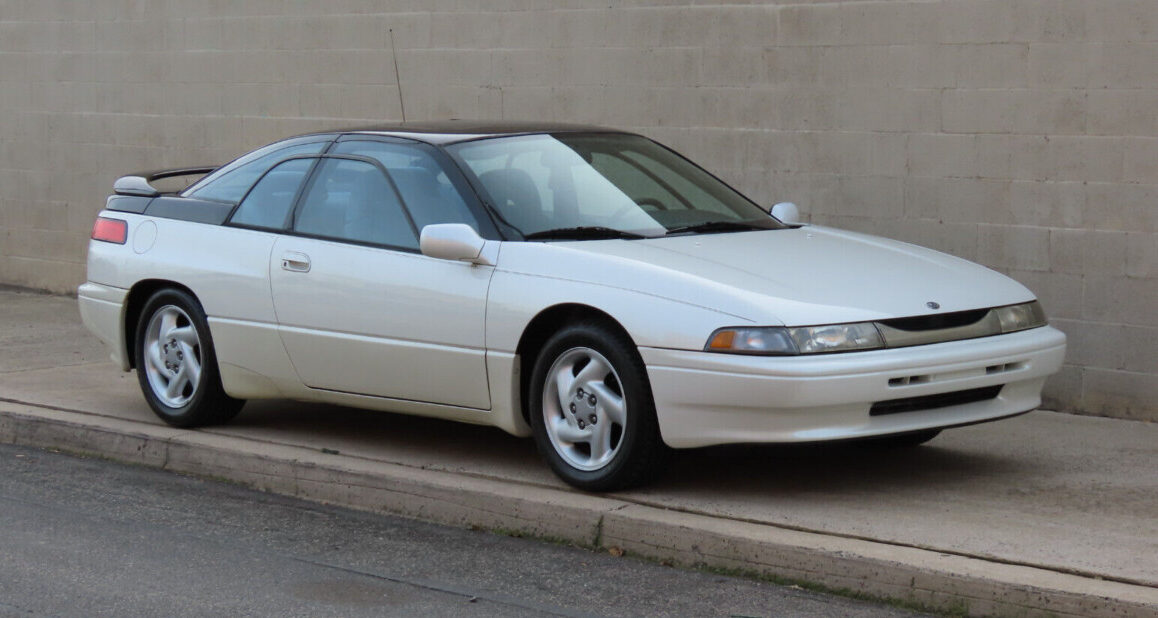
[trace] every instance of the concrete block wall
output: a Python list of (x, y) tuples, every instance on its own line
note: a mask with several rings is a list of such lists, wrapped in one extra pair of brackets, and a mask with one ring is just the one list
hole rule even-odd
[(684, 151), (762, 203), (793, 199), (815, 222), (876, 233), (936, 248), (988, 265), (1025, 283), (1041, 297), (1054, 322), (1072, 337), (1068, 365), (1047, 387), (1047, 406), (1068, 411), (1158, 420), (1158, 3), (1154, 0), (920, 0), (729, 2), (664, 0), (593, 3), (586, 0), (246, 0), (0, 0), (0, 282), (66, 292), (83, 280), (87, 233), (116, 175), (132, 170), (226, 161), (251, 148), (298, 131), (402, 119), (448, 118), (519, 118), (601, 123), (638, 130)]

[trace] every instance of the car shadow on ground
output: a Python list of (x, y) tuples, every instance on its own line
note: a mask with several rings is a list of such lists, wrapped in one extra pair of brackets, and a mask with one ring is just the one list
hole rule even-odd
[[(948, 432), (923, 446), (891, 449), (855, 442), (786, 445), (734, 445), (675, 451), (664, 474), (652, 485), (632, 493), (653, 494), (726, 493), (737, 499), (746, 494), (800, 496), (836, 493), (851, 494), (890, 491), (904, 493), (907, 488), (922, 492), (1028, 473), (1028, 461), (963, 445)], [(345, 454), (448, 471), (468, 470), (481, 475), (564, 488), (539, 458), (532, 440), (515, 437), (495, 428), (422, 417), (330, 405), (280, 401), (261, 401), (248, 404), (240, 416), (227, 426), (231, 433), (259, 432), (268, 439), (340, 451)]]
[(682, 492), (709, 486), (713, 493), (727, 492), (737, 495), (747, 492), (784, 495), (902, 491), (911, 488), (924, 492), (937, 488), (946, 489), (962, 483), (973, 484), (980, 479), (1025, 474), (1027, 462), (998, 454), (936, 444), (942, 437), (922, 446), (903, 448), (885, 448), (857, 442), (787, 445), (745, 445), (714, 447), (677, 452), (663, 480), (664, 490)]

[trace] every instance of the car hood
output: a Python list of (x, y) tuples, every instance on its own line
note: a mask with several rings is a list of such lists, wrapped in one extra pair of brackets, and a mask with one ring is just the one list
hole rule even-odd
[(548, 274), (616, 286), (703, 306), (760, 323), (803, 325), (874, 320), (942, 313), (1024, 302), (1035, 298), (1029, 290), (1009, 278), (972, 262), (903, 242), (818, 226), (804, 226), (793, 229), (693, 235), (636, 240), (618, 240), (547, 243), (560, 251), (556, 259), (540, 261), (540, 268), (560, 271)]

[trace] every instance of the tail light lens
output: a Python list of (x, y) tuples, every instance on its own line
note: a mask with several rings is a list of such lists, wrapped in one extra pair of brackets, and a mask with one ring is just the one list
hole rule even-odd
[(104, 217), (98, 217), (93, 226), (91, 238), (95, 240), (119, 244), (125, 244), (127, 237), (127, 222), (123, 220)]

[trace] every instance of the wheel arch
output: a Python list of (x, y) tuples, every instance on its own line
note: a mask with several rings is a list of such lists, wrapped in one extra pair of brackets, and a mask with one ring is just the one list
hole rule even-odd
[(194, 292), (186, 286), (174, 281), (162, 279), (146, 279), (137, 282), (131, 287), (126, 299), (124, 315), (124, 327), (125, 339), (123, 343), (130, 368), (135, 369), (135, 358), (136, 332), (141, 313), (149, 299), (158, 291), (164, 289), (176, 289), (188, 294), (200, 304), (200, 300)]
[(539, 353), (546, 341), (556, 332), (565, 326), (583, 320), (595, 321), (622, 334), (634, 346), (638, 345), (623, 325), (611, 315), (604, 311), (583, 303), (561, 303), (543, 309), (530, 320), (524, 329), (516, 347), (516, 356), (519, 369), (518, 374), (519, 413), (524, 421), (529, 422), (529, 408), (527, 404), (532, 372)]

